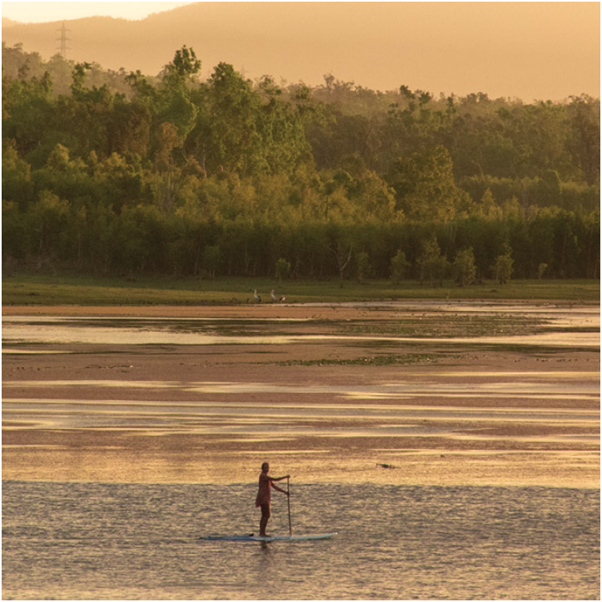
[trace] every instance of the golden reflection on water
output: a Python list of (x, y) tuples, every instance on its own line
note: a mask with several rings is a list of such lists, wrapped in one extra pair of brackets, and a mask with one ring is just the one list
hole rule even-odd
[[(494, 382), (482, 383), (467, 382), (454, 384), (431, 382), (412, 382), (407, 380), (410, 375), (404, 374), (405, 380), (397, 382), (384, 382), (376, 385), (360, 386), (346, 385), (309, 385), (295, 384), (287, 385), (253, 382), (200, 382), (116, 380), (112, 379), (98, 380), (85, 380), (3, 381), (3, 387), (8, 389), (12, 387), (45, 388), (62, 386), (72, 388), (82, 387), (160, 390), (167, 389), (207, 394), (236, 394), (249, 395), (255, 393), (272, 394), (276, 393), (291, 394), (330, 394), (349, 398), (374, 399), (435, 396), (440, 397), (471, 397), (487, 395), (497, 397), (570, 398), (591, 397), (598, 396), (599, 386), (596, 379), (597, 373), (575, 373), (575, 377), (559, 376), (559, 380), (578, 380), (582, 382), (565, 387), (553, 382), (548, 373), (542, 373), (537, 382), (525, 382), (505, 380), (505, 376), (495, 376)], [(537, 378), (536, 373), (530, 373), (528, 377)], [(434, 374), (431, 379), (446, 376)], [(473, 378), (469, 373), (465, 378)]]
[[(247, 470), (260, 457), (272, 457), (305, 482), (319, 480), (326, 471), (330, 479), (341, 482), (367, 481), (394, 484), (491, 484), (599, 487), (599, 415), (596, 411), (531, 408), (475, 408), (392, 406), (322, 404), (317, 408), (310, 403), (289, 405), (227, 402), (176, 403), (166, 411), (169, 401), (66, 400), (4, 399), (4, 478), (22, 480), (89, 480), (135, 482), (245, 482), (249, 477)], [(54, 433), (63, 444), (38, 442), (45, 433)], [(557, 424), (563, 431), (541, 434), (540, 427), (555, 429)], [(378, 469), (382, 463), (395, 465), (393, 470)], [(11, 433), (19, 438), (19, 443), (10, 443)]]
[[(255, 314), (244, 335), (233, 335), (233, 329), (207, 331), (210, 320), (197, 320), (206, 329), (193, 332), (194, 322), (182, 323), (177, 318), (128, 320), (109, 325), (111, 318), (77, 322), (77, 318), (9, 317), (4, 320), (5, 360), (3, 419), (4, 478), (42, 480), (92, 480), (128, 482), (248, 482), (249, 468), (266, 456), (307, 482), (329, 478), (343, 482), (373, 482), (395, 484), (514, 484), (599, 487), (599, 374), (584, 362), (599, 361), (599, 335), (594, 332), (548, 332), (523, 336), (428, 338), (334, 334), (326, 332), (336, 320), (315, 327), (321, 332), (290, 332), (307, 326), (308, 318), (280, 320), (277, 333), (261, 330), (277, 320), (258, 320)], [(372, 367), (335, 365), (324, 370), (308, 366), (307, 346), (324, 357), (338, 358), (341, 351), (366, 354), (374, 342), (384, 343), (394, 352), (403, 344), (428, 348), (441, 364)], [(578, 311), (552, 307), (436, 303), (415, 305), (423, 312), (503, 313), (540, 316), (552, 323), (591, 328), (600, 323), (595, 308)], [(262, 365), (245, 346), (256, 347), (259, 343), (278, 348), (278, 360), (292, 358), (298, 364), (284, 368), (265, 361)], [(544, 347), (542, 362), (565, 353), (555, 371), (546, 363), (537, 371), (533, 348)], [(499, 362), (504, 344), (522, 344), (510, 359)], [(447, 348), (470, 344), (471, 356), (450, 356)], [(411, 311), (412, 304), (388, 307), (392, 311)], [(52, 358), (77, 349), (68, 361)], [(379, 321), (377, 312), (361, 319)], [(577, 356), (571, 347), (588, 348)], [(483, 342), (494, 346), (486, 351), (479, 347)], [(54, 348), (32, 346), (34, 340)], [(211, 346), (219, 343), (219, 358)], [(185, 361), (191, 370), (181, 372)], [(524, 361), (524, 371), (514, 369)]]
[[(203, 483), (210, 484), (255, 483), (258, 466), (267, 458), (276, 472), (290, 473), (292, 483), (372, 483), (406, 485), (438, 485), (442, 486), (479, 485), (599, 488), (599, 479), (593, 471), (600, 454), (584, 454), (536, 452), (495, 453), (451, 452), (446, 448), (415, 452), (377, 451), (366, 448), (364, 452), (343, 454), (330, 450), (291, 450), (287, 438), (269, 441), (284, 444), (274, 449), (266, 449), (210, 454), (192, 448), (185, 451), (167, 453), (165, 449), (146, 449), (142, 452), (109, 446), (86, 450), (52, 447), (8, 449), (10, 468), (2, 477), (10, 480), (142, 483)], [(250, 442), (257, 447), (262, 446), (260, 440)], [(392, 468), (383, 468), (380, 464), (386, 464)]]

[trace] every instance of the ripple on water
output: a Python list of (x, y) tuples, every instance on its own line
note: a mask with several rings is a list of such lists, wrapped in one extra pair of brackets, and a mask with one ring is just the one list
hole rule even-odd
[[(598, 599), (600, 586), (599, 525), (600, 507), (598, 490), (495, 487), (418, 487), (329, 484), (318, 485), (294, 484), (292, 499), (292, 523), (295, 534), (337, 530), (339, 535), (333, 540), (295, 544), (240, 544), (198, 541), (199, 535), (252, 532), (259, 516), (253, 506), (256, 482), (225, 487), (205, 485), (131, 485), (4, 482), (3, 492), (3, 594), (4, 598), (236, 599), (473, 599)], [(285, 499), (275, 496), (271, 529), (275, 534), (289, 531)]]

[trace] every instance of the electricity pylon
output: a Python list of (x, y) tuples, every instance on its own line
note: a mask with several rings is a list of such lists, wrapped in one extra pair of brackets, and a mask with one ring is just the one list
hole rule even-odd
[(71, 50), (67, 46), (67, 42), (70, 41), (67, 37), (67, 32), (71, 30), (66, 29), (64, 21), (62, 27), (56, 31), (60, 33), (60, 37), (55, 40), (60, 43), (60, 47), (58, 50), (64, 60), (67, 58), (67, 50)]

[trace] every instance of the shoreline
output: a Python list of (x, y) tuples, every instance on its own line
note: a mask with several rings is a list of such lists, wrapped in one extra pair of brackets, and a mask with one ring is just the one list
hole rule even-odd
[(397, 307), (459, 306), (464, 307), (472, 305), (491, 306), (517, 306), (546, 307), (562, 309), (571, 309), (600, 307), (600, 302), (596, 300), (551, 299), (507, 298), (502, 299), (482, 297), (468, 298), (423, 298), (376, 299), (331, 301), (316, 301), (285, 303), (264, 302), (260, 303), (206, 303), (192, 304), (188, 303), (120, 304), (116, 303), (93, 305), (60, 303), (54, 304), (10, 304), (2, 305), (2, 315), (33, 315), (37, 314), (64, 315), (71, 313), (77, 315), (100, 314), (113, 315), (126, 314), (130, 315), (151, 316), (162, 314), (174, 317), (185, 315), (202, 313), (230, 315), (251, 310), (264, 310), (269, 309), (277, 314), (308, 311), (306, 313), (324, 310), (349, 311), (372, 310), (379, 307), (382, 311), (393, 310)]

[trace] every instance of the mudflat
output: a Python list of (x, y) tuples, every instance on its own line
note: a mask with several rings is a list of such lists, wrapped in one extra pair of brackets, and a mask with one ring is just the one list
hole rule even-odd
[(13, 480), (154, 483), (243, 483), (255, 480), (261, 461), (270, 460), (273, 474), (290, 473), (298, 483), (325, 482), (436, 485), (506, 485), (599, 488), (599, 307), (538, 303), (416, 302), (398, 303), (287, 305), (274, 304), (214, 307), (16, 307), (3, 307), (3, 478)]

